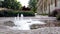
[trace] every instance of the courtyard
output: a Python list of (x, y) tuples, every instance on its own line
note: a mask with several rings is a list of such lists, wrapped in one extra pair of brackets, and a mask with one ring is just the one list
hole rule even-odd
[(0, 34), (60, 34), (60, 0), (0, 0)]

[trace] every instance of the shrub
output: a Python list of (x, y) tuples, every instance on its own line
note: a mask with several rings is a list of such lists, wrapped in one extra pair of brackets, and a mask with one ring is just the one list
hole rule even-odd
[(45, 16), (49, 14), (39, 14)]
[(28, 16), (35, 16), (35, 13), (33, 12), (19, 12), (20, 16), (22, 13), (25, 17)]
[(56, 16), (58, 12), (59, 11), (54, 10), (56, 11), (53, 11), (52, 16), (55, 17), (56, 17)]
[(57, 9), (53, 10), (51, 14), (48, 16), (56, 17), (57, 15), (60, 11), (60, 9)]
[(1, 11), (0, 12), (0, 17), (12, 17), (17, 16), (18, 11), (17, 13), (17, 11), (9, 10), (3, 10)]
[(57, 15), (57, 20), (60, 20), (60, 14)]
[(22, 14), (25, 16), (35, 16), (34, 12), (30, 11), (32, 12), (22, 12), (11, 10), (4, 10), (0, 11), (0, 17), (16, 17), (18, 13), (20, 17), (21, 13)]

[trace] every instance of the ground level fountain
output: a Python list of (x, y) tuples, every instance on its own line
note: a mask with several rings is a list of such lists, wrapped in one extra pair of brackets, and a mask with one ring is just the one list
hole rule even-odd
[[(14, 18), (14, 17), (3, 17), (2, 18), (0, 17), (0, 34), (57, 34), (57, 33), (60, 34), (60, 27), (56, 27), (56, 25), (58, 25), (60, 22), (58, 23), (58, 22), (54, 21), (56, 19), (51, 17), (45, 17), (45, 16), (41, 16), (39, 15), (40, 17), (32, 17), (31, 19), (30, 17), (23, 17), (23, 14), (21, 14), (21, 17), (19, 17), (19, 13), (18, 16)], [(42, 19), (44, 20), (44, 19), (47, 20), (47, 21), (52, 20), (53, 22), (46, 22), (46, 24), (47, 26), (44, 26), (45, 27), (39, 28), (39, 29), (34, 29), (34, 30), (32, 30), (30, 28), (31, 25), (33, 25), (33, 24), (39, 24), (39, 25), (41, 24), (41, 25), (44, 25), (45, 23), (44, 22), (41, 22), (42, 21)], [(7, 22), (9, 25), (6, 24), (5, 26), (4, 23)], [(13, 23), (11, 27), (9, 26), (12, 23)], [(55, 25), (53, 28), (52, 25)], [(40, 19), (42, 17), (42, 19)], [(53, 21), (52, 19), (54, 19)], [(38, 19), (35, 19), (38, 18)], [(52, 23), (50, 24), (50, 23)], [(13, 25), (13, 24), (15, 24)], [(50, 26), (51, 25), (51, 27)], [(12, 27), (12, 26), (14, 26)], [(27, 18), (27, 19), (26, 18)], [(41, 20), (41, 21), (40, 21)], [(58, 23), (58, 24), (57, 23)], [(56, 24), (56, 25), (55, 24)], [(60, 25), (59, 26), (60, 26)], [(48, 27), (47, 27), (48, 26)]]
[(36, 20), (32, 20), (31, 18), (29, 19), (24, 19), (24, 17), (22, 13), (20, 18), (19, 19), (19, 15), (18, 13), (17, 17), (14, 18), (14, 24), (17, 25), (13, 27), (13, 29), (24, 30), (30, 30), (30, 25), (35, 24), (44, 24), (46, 23)]

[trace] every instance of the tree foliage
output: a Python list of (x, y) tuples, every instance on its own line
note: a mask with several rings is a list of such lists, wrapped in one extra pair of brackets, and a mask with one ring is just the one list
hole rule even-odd
[(34, 11), (36, 11), (37, 7), (36, 8), (37, 0), (30, 0), (29, 3), (29, 7)]
[(17, 0), (4, 0), (3, 7), (9, 8), (12, 9), (20, 9), (21, 7), (21, 6), (20, 2), (17, 2)]

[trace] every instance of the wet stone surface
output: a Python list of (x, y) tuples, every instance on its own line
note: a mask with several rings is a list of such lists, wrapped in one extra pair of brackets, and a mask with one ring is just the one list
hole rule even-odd
[[(11, 27), (8, 27), (11, 26), (11, 25), (14, 26), (13, 22), (7, 21), (11, 19), (12, 20), (11, 18), (3, 18), (4, 19), (0, 18), (1, 20), (0, 20), (0, 34), (60, 34), (60, 26), (58, 27), (58, 25), (57, 24), (59, 24), (60, 22), (58, 23), (58, 22), (49, 22), (46, 25), (43, 25), (43, 26), (42, 25), (38, 25), (38, 24), (36, 26), (42, 26), (42, 28), (34, 29), (33, 30), (24, 30), (24, 31), (23, 30), (12, 30)], [(54, 26), (54, 25), (57, 25), (57, 27)], [(9, 22), (11, 23), (9, 24)], [(50, 24), (52, 25), (50, 26)], [(4, 23), (5, 23), (5, 26)], [(2, 20), (4, 20), (2, 21)], [(6, 24), (6, 23), (8, 23)], [(6, 22), (6, 23), (5, 22)], [(57, 24), (56, 23), (57, 23)], [(53, 26), (53, 27), (52, 27)]]
[(10, 26), (11, 27), (15, 26), (15, 25), (13, 21), (5, 21), (4, 24), (6, 26)]

